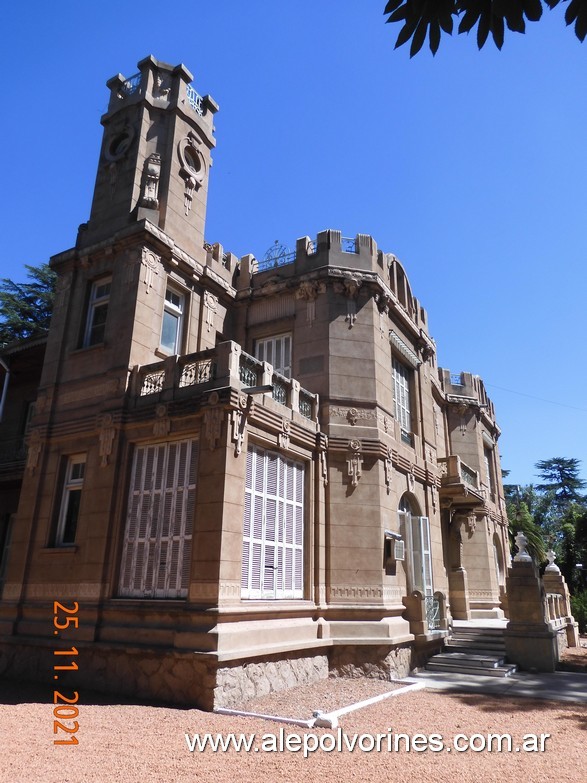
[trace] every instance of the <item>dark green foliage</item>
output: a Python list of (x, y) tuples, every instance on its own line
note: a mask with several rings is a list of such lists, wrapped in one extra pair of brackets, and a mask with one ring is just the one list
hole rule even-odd
[(584, 590), (571, 596), (571, 609), (573, 617), (578, 624), (580, 633), (587, 633), (587, 590)]
[(17, 340), (46, 333), (49, 327), (55, 291), (56, 276), (47, 263), (37, 267), (29, 265), (25, 265), (30, 282), (22, 283), (16, 283), (6, 278), (0, 279), (0, 347)]
[(453, 31), (455, 19), (459, 19), (458, 34), (468, 33), (475, 29), (478, 48), (482, 48), (490, 36), (499, 50), (503, 47), (506, 26), (511, 32), (526, 33), (526, 22), (536, 22), (541, 19), (544, 5), (551, 9), (562, 3), (566, 4), (565, 20), (568, 26), (574, 24), (575, 35), (582, 42), (587, 34), (587, 0), (388, 0), (383, 13), (388, 16), (387, 23), (403, 22), (395, 46), (397, 48), (411, 40), (410, 57), (414, 56), (422, 47), (428, 37), (430, 49), (434, 55), (440, 44), (441, 30), (450, 35)]
[(538, 566), (546, 561), (546, 549), (541, 529), (534, 522), (526, 504), (521, 502), (515, 507), (508, 508), (510, 550), (514, 556), (517, 552), (515, 544), (515, 537), (518, 532), (522, 532), (526, 537), (528, 541), (527, 551)]

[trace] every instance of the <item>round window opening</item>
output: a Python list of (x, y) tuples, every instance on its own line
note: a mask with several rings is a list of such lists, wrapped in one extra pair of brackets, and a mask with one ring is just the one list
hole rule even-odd
[(189, 147), (184, 148), (184, 156), (186, 164), (190, 169), (196, 173), (200, 172), (201, 164), (199, 158), (196, 152)]
[(121, 157), (128, 149), (132, 140), (127, 132), (117, 134), (111, 142), (109, 148), (109, 155), (113, 158)]

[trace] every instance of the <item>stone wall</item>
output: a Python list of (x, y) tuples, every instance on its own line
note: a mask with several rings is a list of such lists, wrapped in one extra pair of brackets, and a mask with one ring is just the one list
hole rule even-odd
[(366, 677), (385, 680), (402, 678), (408, 676), (412, 667), (412, 656), (413, 652), (411, 646), (400, 646), (391, 649), (387, 646), (342, 646), (332, 648), (330, 656), (330, 676), (355, 678)]
[(281, 660), (276, 656), (268, 660), (242, 663), (218, 669), (216, 684), (214, 691), (214, 707), (239, 708), (247, 701), (274, 692), (286, 690), (295, 686), (319, 681), (328, 678), (328, 660), (325, 654), (306, 657), (290, 657)]

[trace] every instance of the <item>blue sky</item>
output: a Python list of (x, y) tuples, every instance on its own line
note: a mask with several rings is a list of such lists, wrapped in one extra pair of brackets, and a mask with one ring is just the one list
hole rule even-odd
[(426, 50), (410, 61), (406, 47), (393, 51), (397, 27), (384, 24), (384, 0), (269, 2), (111, 2), (33, 2), (5, 5), (1, 15), (4, 51), (0, 274), (23, 280), (25, 263), (37, 264), (74, 244), (78, 224), (88, 219), (101, 137), (100, 117), (108, 102), (107, 79), (119, 72), (128, 77), (147, 53), (172, 64), (184, 63), (195, 74), (195, 88), (220, 103), (208, 207), (207, 239), (239, 255), (251, 252), (260, 257), (276, 239), (293, 249), (296, 238), (328, 228), (372, 234), (383, 251), (396, 253), (406, 267), (413, 291), (427, 310), (441, 366), (478, 373), (485, 381), (503, 431), (500, 446), (503, 467), (511, 470), (510, 482), (534, 482), (534, 462), (554, 456), (576, 457), (586, 462), (587, 414), (585, 339), (587, 164), (586, 48), (563, 23), (561, 8), (549, 13), (524, 36), (510, 34), (500, 54), (490, 44), (479, 54), (472, 36), (447, 39), (434, 59)]

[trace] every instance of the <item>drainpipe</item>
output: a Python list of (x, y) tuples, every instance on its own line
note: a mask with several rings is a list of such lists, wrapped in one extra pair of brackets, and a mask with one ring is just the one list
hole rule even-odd
[(10, 374), (10, 370), (9, 367), (4, 360), (0, 356), (0, 364), (5, 371), (5, 375), (1, 398), (0, 401), (0, 422), (2, 422), (4, 410), (5, 402), (7, 394)]

